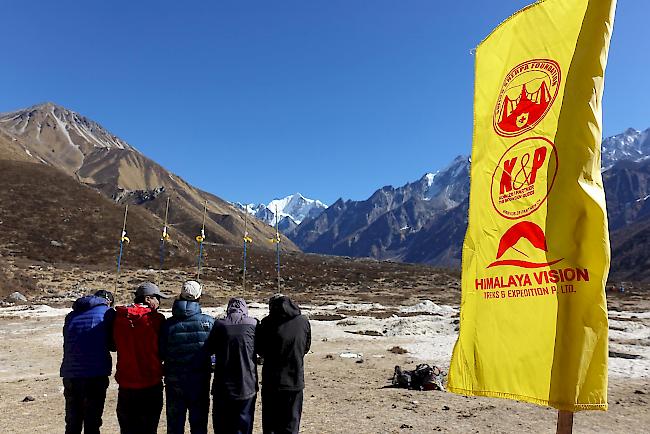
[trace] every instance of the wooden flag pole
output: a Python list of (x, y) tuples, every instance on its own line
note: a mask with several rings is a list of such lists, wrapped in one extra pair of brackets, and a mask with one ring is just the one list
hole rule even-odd
[(556, 430), (556, 434), (572, 434), (573, 422), (573, 412), (561, 410), (558, 410), (557, 426)]

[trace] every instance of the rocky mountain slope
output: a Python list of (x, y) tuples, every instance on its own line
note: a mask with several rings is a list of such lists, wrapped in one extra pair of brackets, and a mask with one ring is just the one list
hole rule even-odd
[(650, 128), (644, 131), (640, 131), (632, 128), (629, 128), (622, 133), (603, 139), (602, 146), (602, 164), (603, 170), (607, 170), (613, 166), (617, 161), (635, 161), (650, 156)]
[(379, 259), (404, 260), (408, 252), (408, 247), (417, 232), (426, 227), (433, 221), (462, 203), (469, 193), (469, 162), (467, 157), (459, 156), (445, 169), (436, 173), (425, 174), (421, 179), (397, 188), (388, 185), (378, 190), (366, 201), (344, 201), (340, 199), (315, 218), (305, 220), (293, 232), (288, 234), (297, 245), (307, 252), (354, 256), (367, 256)]
[[(97, 123), (75, 112), (51, 103), (44, 103), (25, 109), (0, 115), (0, 158), (17, 161), (30, 161), (59, 169), (82, 184), (93, 188), (115, 202), (137, 204), (160, 217), (164, 216), (166, 199), (171, 198), (169, 217), (170, 224), (189, 237), (194, 238), (200, 230), (204, 204), (207, 200), (206, 236), (208, 242), (239, 245), (243, 234), (244, 216), (240, 210), (218, 197), (198, 189), (145, 156), (133, 147), (106, 130)], [(266, 240), (273, 236), (273, 230), (261, 222), (254, 220), (249, 225), (249, 234), (260, 248), (271, 249), (271, 245)], [(287, 241), (281, 246), (286, 250), (298, 250), (291, 242)]]
[(605, 186), (610, 230), (617, 230), (641, 220), (647, 219), (650, 215), (650, 160), (643, 159), (639, 161), (620, 161), (603, 173), (603, 181)]
[[(125, 207), (115, 203), (92, 189), (77, 182), (62, 171), (43, 164), (5, 160), (0, 160), (0, 173), (4, 173), (0, 196), (0, 256), (25, 258), (53, 263), (111, 264), (110, 269), (114, 269)], [(127, 234), (131, 240), (124, 250), (123, 263), (125, 267), (159, 268), (159, 235), (162, 221), (141, 207), (130, 207), (127, 225)], [(194, 256), (194, 246), (192, 240), (172, 227), (170, 231), (171, 240), (167, 245), (165, 262), (168, 266), (192, 264)]]
[(650, 280), (650, 222), (650, 160), (643, 158), (638, 161), (619, 161), (603, 174), (606, 195), (612, 252), (612, 275), (618, 279), (627, 280)]

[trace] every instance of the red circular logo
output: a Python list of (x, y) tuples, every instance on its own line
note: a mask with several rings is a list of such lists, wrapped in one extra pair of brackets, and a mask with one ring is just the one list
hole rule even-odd
[(550, 140), (542, 137), (530, 137), (519, 141), (505, 151), (493, 173), (491, 187), (491, 197), (494, 208), (502, 217), (513, 220), (532, 214), (544, 203), (553, 185), (558, 169), (558, 158), (556, 148)]
[(558, 63), (552, 60), (544, 59), (533, 59), (520, 64), (515, 67), (505, 76), (494, 112), (493, 121), (494, 128), (497, 134), (506, 137), (512, 137), (517, 136), (534, 128), (547, 114), (556, 98), (561, 80), (561, 71)]

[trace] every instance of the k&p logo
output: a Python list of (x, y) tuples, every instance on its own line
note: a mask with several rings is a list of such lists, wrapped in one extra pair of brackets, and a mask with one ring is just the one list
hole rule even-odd
[(558, 170), (558, 158), (555, 146), (548, 139), (541, 137), (529, 137), (518, 142), (504, 152), (492, 176), (491, 195), (492, 203), (496, 211), (503, 217), (514, 220), (524, 217), (533, 213), (544, 203), (553, 185)]

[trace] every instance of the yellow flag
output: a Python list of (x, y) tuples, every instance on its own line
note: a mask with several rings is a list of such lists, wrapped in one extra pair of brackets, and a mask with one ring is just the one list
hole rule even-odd
[(463, 247), (461, 318), (460, 333), (451, 360), (448, 389), (459, 394), (507, 398), (551, 406), (563, 410), (607, 409), (608, 322), (604, 288), (609, 269), (610, 255), (604, 194), (600, 170), (601, 108), (604, 75), (615, 10), (616, 0), (541, 0), (515, 14), (493, 31), (476, 49), (475, 92), (475, 112), (468, 228)]

